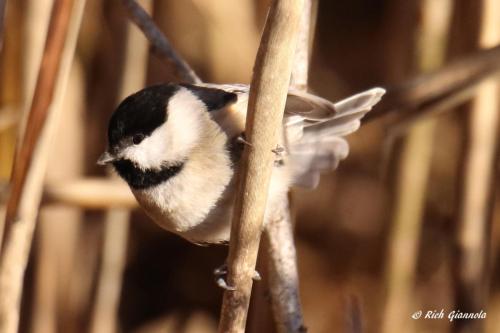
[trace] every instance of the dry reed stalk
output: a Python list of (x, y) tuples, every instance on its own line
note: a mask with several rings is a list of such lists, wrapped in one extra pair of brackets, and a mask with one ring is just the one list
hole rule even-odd
[[(457, 242), (458, 254), (455, 271), (457, 307), (464, 312), (478, 312), (486, 309), (490, 270), (489, 266), (493, 204), (495, 177), (494, 173), (495, 155), (498, 151), (498, 123), (500, 108), (500, 102), (498, 94), (500, 87), (498, 79), (491, 79), (482, 83), (464, 119), (465, 137), (461, 159), (460, 188), (459, 192)], [(482, 9), (479, 45), (484, 48), (500, 43), (500, 2), (493, 0), (484, 0)], [(480, 332), (484, 330), (484, 320), (462, 320), (454, 322), (454, 332)]]
[(201, 80), (191, 68), (174, 49), (166, 37), (156, 25), (146, 11), (134, 0), (122, 0), (124, 6), (128, 13), (130, 18), (143, 32), (148, 39), (152, 44), (152, 52), (165, 62), (179, 78), (185, 82), (196, 83), (202, 82)]
[(105, 218), (103, 246), (101, 260), (101, 267), (98, 278), (95, 304), (92, 310), (92, 318), (90, 332), (98, 333), (101, 332), (109, 332), (111, 333), (120, 331), (118, 323), (118, 309), (122, 283), (122, 276), (126, 261), (127, 243), (129, 228), (130, 210), (122, 208), (114, 208), (107, 211)]
[[(82, 275), (78, 273), (78, 269), (83, 266), (82, 257), (79, 252), (82, 232), (87, 226), (85, 222), (82, 209), (61, 204), (48, 206), (42, 204), (40, 208), (33, 250), (36, 254), (34, 268), (34, 300), (30, 320), (32, 331), (54, 332), (58, 326), (61, 330), (61, 324), (74, 314), (79, 314), (83, 310), (79, 303), (72, 301), (74, 285), (83, 286), (79, 281)], [(62, 181), (82, 176), (84, 165), (85, 129), (81, 121), (85, 110), (84, 81), (84, 73), (79, 62), (74, 61), (64, 96), (60, 108), (72, 111), (61, 113), (54, 139), (48, 154), (54, 158), (49, 159), (45, 176), (45, 182)], [(64, 163), (60, 162), (64, 157)]]
[(316, 19), (316, 12), (318, 4), (318, 0), (305, 0), (300, 23), (300, 29), (299, 29), (297, 46), (294, 59), (291, 77), (290, 86), (299, 90), (307, 91), (308, 87), (309, 67), (309, 63), (311, 55), (312, 44)]
[(289, 332), (306, 332), (300, 299), (299, 278), (296, 251), (294, 240), (293, 225), (291, 220), (288, 202), (284, 202), (282, 207), (277, 207), (275, 213), (266, 226), (264, 233), (265, 248), (267, 249), (269, 290), (275, 323), (278, 332), (282, 333)]
[[(387, 297), (384, 312), (382, 331), (387, 333), (407, 331), (415, 329), (408, 323), (412, 321), (409, 316), (414, 305), (412, 301), (421, 228), (425, 207), (426, 192), (432, 157), (432, 148), (436, 119), (428, 118), (414, 123), (403, 140), (397, 166), (397, 176), (394, 193), (395, 197), (389, 240), (388, 259), (386, 271), (386, 287)], [(417, 53), (417, 60), (419, 69), (424, 72), (437, 67), (443, 62), (445, 53), (444, 47), (437, 46), (444, 45), (450, 22), (451, 2), (447, 0), (427, 0), (421, 2), (422, 19), (418, 30), (419, 34)]]
[[(72, 2), (59, 1), (55, 1), (50, 23), (48, 35), (40, 70), (34, 95), (29, 114), (27, 129), (19, 146), (19, 150), (14, 162), (14, 166), (11, 178), (11, 186), (10, 195), (7, 207), (6, 217), (5, 234), (8, 234), (8, 229), (15, 219), (18, 219), (18, 210), (19, 208), (24, 186), (26, 182), (36, 146), (37, 141), (40, 137), (49, 113), (50, 105), (54, 96), (59, 68), (61, 63), (65, 40), (70, 20)], [(2, 249), (4, 245), (2, 242)]]
[(488, 49), (478, 51), (469, 55), (456, 60), (431, 73), (419, 75), (415, 78), (394, 87), (388, 87), (388, 91), (376, 109), (369, 113), (365, 118), (365, 122), (375, 120), (385, 116), (392, 115), (397, 121), (424, 116), (434, 110), (433, 105), (437, 105), (444, 100), (453, 100), (453, 96), (466, 91), (472, 96), (474, 90), (471, 89), (479, 84), (486, 79), (499, 75), (500, 71), (500, 46), (496, 46)]
[(12, 180), (12, 190), (9, 200), (5, 219), (10, 227), (5, 233), (1, 256), (0, 273), (0, 332), (5, 333), (16, 332), (19, 322), (20, 299), (22, 288), (24, 271), (26, 266), (41, 195), (45, 169), (48, 159), (47, 153), (57, 123), (58, 109), (58, 103), (63, 95), (74, 53), (85, 1), (76, 1), (74, 7), (72, 1), (56, 0), (53, 7), (47, 40), (27, 126), (16, 160)]
[[(2, 19), (5, 19), (2, 24), (3, 34), (3, 47), (0, 54), (0, 71), (1, 75), (0, 90), (0, 105), (4, 111), (9, 109), (13, 111), (18, 111), (22, 100), (20, 92), (21, 63), (20, 60), (23, 54), (19, 24), (23, 20), (22, 9), (22, 4), (19, 2), (11, 1), (6, 7)], [(16, 126), (9, 126), (0, 133), (0, 180), (5, 181), (9, 179), (11, 172), (15, 149), (16, 130)], [(0, 240), (3, 230), (3, 218), (0, 222)]]
[(45, 44), (53, 0), (28, 0), (25, 5), (25, 22), (23, 32), (23, 47), (24, 53), (22, 65), (23, 69), (22, 78), (23, 112), (17, 132), (17, 139), (22, 140), (31, 104)]
[(249, 102), (245, 132), (250, 143), (243, 152), (239, 194), (236, 199), (231, 231), (228, 262), (228, 283), (237, 289), (233, 291), (226, 291), (224, 294), (219, 325), (219, 332), (244, 332), (251, 293), (252, 282), (260, 239), (268, 193), (268, 189), (274, 158), (272, 151), (276, 146), (280, 132), (284, 109), (297, 41), (297, 34), (304, 2), (300, 0), (291, 1), (275, 0), (271, 5), (256, 60), (253, 78), (250, 90)]
[(44, 188), (44, 204), (53, 204), (60, 203), (68, 205), (72, 205), (87, 209), (107, 209), (115, 207), (122, 208), (134, 208), (138, 206), (137, 202), (131, 193), (127, 185), (121, 181), (111, 180), (100, 178), (82, 178), (74, 180), (69, 180), (63, 183), (57, 182), (47, 183)]
[[(119, 332), (118, 311), (124, 269), (125, 269), (129, 228), (130, 224), (130, 209), (114, 207), (106, 211), (101, 266), (98, 278), (95, 303), (92, 312), (91, 332), (97, 333), (102, 332)], [(126, 49), (123, 74), (119, 96), (120, 100), (143, 87), (146, 79), (146, 70), (149, 52), (147, 40), (143, 36), (141, 32), (129, 22), (127, 29)], [(148, 14), (152, 12), (152, 1), (141, 1), (140, 4)], [(116, 174), (109, 177), (115, 178)]]
[[(66, 288), (75, 259), (73, 255), (76, 244), (75, 239), (78, 232), (79, 221), (78, 208), (60, 206), (40, 208), (38, 225), (34, 252), (37, 253), (34, 266), (33, 299), (29, 324), (31, 332), (53, 332), (57, 331), (58, 313), (60, 309), (67, 309), (58, 302), (62, 295), (67, 296)], [(32, 97), (43, 52), (53, 0), (30, 0), (25, 3), (25, 18), (23, 28), (23, 74), (22, 78), (23, 106), (22, 120), (17, 132), (17, 137), (22, 140)], [(67, 163), (62, 164), (55, 160), (48, 163), (46, 179), (62, 177), (74, 178), (80, 176), (81, 162), (72, 158), (75, 152), (82, 152), (80, 140), (75, 140), (79, 133), (78, 129), (82, 125), (77, 123), (78, 112), (62, 113), (62, 122), (67, 125), (57, 130), (66, 132), (57, 134), (65, 140), (56, 140), (49, 154), (53, 156), (68, 156)], [(77, 111), (78, 107), (73, 101), (75, 94), (71, 92), (74, 88), (70, 79), (70, 93), (64, 97), (64, 109)], [(72, 153), (66, 154), (62, 147), (67, 147)], [(75, 121), (66, 121), (70, 119), (75, 119)], [(59, 237), (62, 233), (66, 237)]]
[[(267, 251), (269, 290), (276, 327), (279, 332), (298, 332), (305, 331), (304, 321), (300, 299), (299, 278), (293, 228), (293, 223), (291, 218), (288, 200), (280, 207), (276, 207), (276, 211), (270, 219), (264, 231), (264, 247)], [(311, 43), (312, 27), (316, 17), (312, 15), (317, 4), (313, 4), (313, 0), (305, 0), (301, 18), (297, 44), (291, 76), (290, 86), (296, 89), (306, 91), (308, 86), (308, 78)]]

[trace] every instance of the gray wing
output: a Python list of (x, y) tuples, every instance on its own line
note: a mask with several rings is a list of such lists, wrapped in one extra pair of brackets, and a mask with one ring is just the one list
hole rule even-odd
[[(335, 169), (341, 160), (347, 157), (349, 150), (347, 142), (343, 137), (359, 129), (361, 118), (377, 104), (386, 91), (381, 88), (374, 88), (349, 97), (336, 103), (332, 103), (327, 100), (312, 94), (292, 89), (289, 90), (285, 108), (285, 113), (283, 121), (287, 143), (287, 148), (293, 176), (293, 185), (313, 188), (317, 186), (321, 172)], [(237, 94), (237, 107), (235, 108), (242, 118), (241, 131), (243, 130), (249, 89), (249, 85), (233, 84), (220, 85), (216, 84), (203, 84), (206, 86), (226, 90)]]
[(373, 88), (340, 101), (335, 104), (319, 97), (303, 92), (290, 91), (287, 100), (285, 122), (288, 141), (288, 148), (293, 176), (293, 185), (312, 188), (316, 187), (319, 182), (321, 172), (335, 169), (341, 160), (347, 157), (349, 150), (347, 142), (343, 137), (359, 129), (361, 118), (377, 104), (385, 92), (383, 88)]

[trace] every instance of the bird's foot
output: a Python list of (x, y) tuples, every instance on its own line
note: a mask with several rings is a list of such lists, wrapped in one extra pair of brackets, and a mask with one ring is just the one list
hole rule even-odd
[(242, 134), (238, 136), (236, 140), (237, 140), (238, 143), (244, 144), (251, 147), (254, 146), (248, 141), (247, 141), (244, 133), (242, 133)]
[[(214, 276), (216, 284), (221, 288), (225, 290), (232, 291), (236, 290), (237, 289), (233, 286), (228, 285), (225, 278), (226, 278), (228, 271), (227, 264), (224, 264), (219, 267), (215, 269), (214, 270)], [(254, 271), (254, 276), (253, 274), (252, 279), (255, 281), (259, 281), (262, 279), (261, 278), (260, 274), (256, 271)]]
[(285, 148), (282, 146), (278, 144), (277, 146), (276, 144), (276, 148), (272, 149), (272, 152), (278, 157), (282, 157), (284, 152), (285, 152)]

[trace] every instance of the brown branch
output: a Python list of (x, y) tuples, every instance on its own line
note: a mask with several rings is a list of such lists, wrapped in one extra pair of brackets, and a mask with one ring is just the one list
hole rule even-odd
[(48, 150), (52, 136), (55, 131), (57, 103), (63, 95), (69, 75), (85, 1), (55, 0), (52, 12), (47, 39), (27, 125), (13, 170), (11, 194), (8, 203), (6, 217), (9, 228), (5, 230), (3, 246), (0, 261), (0, 328), (0, 332), (5, 333), (17, 332), (19, 320), (19, 311), (24, 271), (26, 267), (41, 194), (45, 169), (48, 159)]
[(123, 4), (130, 18), (143, 32), (152, 45), (152, 52), (167, 64), (178, 77), (182, 80), (189, 83), (201, 83), (201, 80), (190, 67), (175, 50), (165, 36), (153, 21), (147, 12), (134, 0), (123, 0)]
[(303, 0), (274, 0), (271, 5), (256, 60), (255, 70), (251, 85), (246, 125), (246, 132), (251, 145), (246, 148), (243, 155), (239, 194), (236, 199), (231, 231), (228, 264), (228, 283), (237, 289), (234, 291), (225, 291), (219, 325), (219, 332), (244, 332), (253, 278), (268, 194), (268, 190), (274, 157), (272, 151), (278, 142), (295, 50)]
[(421, 117), (434, 111), (434, 105), (440, 105), (443, 100), (457, 100), (451, 96), (458, 94), (463, 94), (464, 91), (473, 92), (475, 87), (485, 79), (499, 74), (500, 70), (500, 45), (489, 49), (478, 51), (470, 55), (457, 60), (429, 74), (423, 74), (401, 85), (393, 87), (388, 87), (387, 92), (380, 104), (371, 112), (365, 118), (365, 123), (382, 117), (392, 115), (396, 121), (404, 121), (410, 118), (413, 119)]
[(10, 225), (16, 217), (23, 189), (36, 145), (41, 136), (43, 127), (49, 113), (49, 106), (52, 101), (56, 84), (57, 74), (61, 62), (66, 36), (68, 29), (72, 5), (72, 1), (60, 1), (55, 1), (51, 17), (45, 49), (35, 90), (31, 107), (29, 113), (27, 127), (14, 163), (11, 181), (10, 197), (7, 206), (5, 221), (4, 237), (7, 235)]

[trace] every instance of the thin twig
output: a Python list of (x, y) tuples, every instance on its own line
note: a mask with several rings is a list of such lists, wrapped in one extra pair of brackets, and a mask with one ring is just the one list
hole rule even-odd
[(414, 119), (434, 110), (432, 106), (440, 103), (443, 99), (447, 99), (466, 90), (471, 91), (471, 87), (475, 87), (485, 79), (499, 74), (500, 70), (500, 45), (492, 48), (475, 52), (475, 53), (452, 62), (439, 69), (432, 73), (421, 75), (402, 84), (394, 87), (388, 87), (386, 96), (377, 107), (364, 118), (365, 122), (375, 120), (385, 116), (393, 115), (397, 121), (403, 121), (410, 117)]
[(54, 132), (56, 128), (58, 105), (64, 93), (74, 53), (85, 1), (77, 1), (57, 0), (54, 4), (45, 49), (25, 135), (17, 157), (12, 179), (12, 190), (6, 215), (6, 220), (11, 222), (10, 230), (6, 230), (0, 261), (0, 333), (12, 333), (17, 332), (20, 314), (20, 302), (24, 273), (26, 266), (42, 190), (43, 179), (48, 158), (48, 150)]
[[(464, 134), (463, 149), (460, 160), (461, 167), (459, 178), (460, 189), (459, 191), (456, 241), (457, 249), (455, 272), (456, 285), (455, 290), (457, 308), (464, 312), (478, 312), (486, 309), (489, 284), (489, 255), (493, 210), (493, 198), (496, 179), (494, 175), (495, 154), (498, 150), (498, 125), (500, 101), (498, 94), (500, 86), (498, 80), (488, 80), (481, 84), (476, 97), (467, 109), (463, 121)], [(486, 47), (500, 42), (500, 6), (497, 0), (485, 0), (482, 7), (479, 46)], [(480, 332), (484, 330), (484, 323), (480, 320), (462, 320), (454, 324), (454, 332)]]
[(134, 0), (122, 0), (123, 4), (132, 20), (143, 32), (152, 45), (152, 52), (156, 54), (161, 60), (165, 61), (178, 76), (182, 80), (189, 83), (201, 83), (201, 80), (190, 67), (175, 50), (165, 36), (153, 21), (147, 12)]
[(295, 50), (303, 0), (276, 0), (272, 2), (256, 60), (255, 70), (251, 85), (245, 133), (251, 145), (244, 150), (239, 191), (236, 201), (231, 231), (228, 264), (228, 283), (237, 289), (234, 291), (225, 291), (219, 325), (219, 332), (244, 332), (253, 278), (268, 194), (268, 190), (274, 157), (272, 152), (278, 141)]

